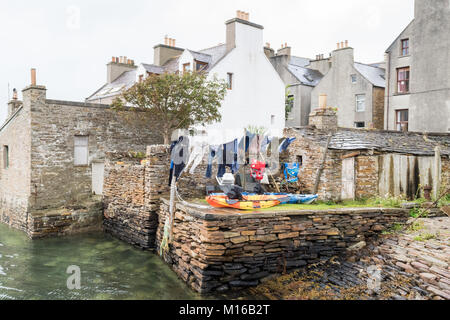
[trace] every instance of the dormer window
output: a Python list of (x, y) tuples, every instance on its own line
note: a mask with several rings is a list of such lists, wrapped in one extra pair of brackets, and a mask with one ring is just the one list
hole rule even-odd
[(208, 64), (204, 62), (198, 61), (196, 59), (195, 63), (196, 67), (195, 68), (196, 71), (201, 71), (206, 69)]
[(183, 65), (183, 73), (190, 71), (191, 71), (191, 65), (190, 63), (186, 63), (184, 64)]

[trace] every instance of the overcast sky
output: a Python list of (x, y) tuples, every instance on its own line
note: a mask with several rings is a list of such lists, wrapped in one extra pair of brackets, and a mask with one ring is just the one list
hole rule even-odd
[(414, 0), (229, 0), (225, 1), (207, 0), (192, 0), (188, 1), (174, 0), (120, 0), (42, 0), (38, 1), (20, 0), (0, 0), (0, 123), (6, 118), (9, 82), (11, 96), (12, 88), (17, 88), (21, 99), (21, 90), (30, 83), (30, 68), (37, 67), (37, 82), (47, 87), (47, 97), (51, 99), (82, 101), (106, 82), (106, 64), (114, 56), (127, 56), (137, 62), (153, 62), (153, 46), (162, 42), (166, 34), (177, 40), (177, 46), (198, 50), (225, 42), (225, 21), (236, 16), (236, 10), (250, 12), (250, 21), (264, 25), (264, 42), (268, 42), (277, 50), (285, 41), (291, 46), (293, 55), (314, 58), (319, 52), (326, 55), (337, 47), (335, 42), (349, 40), (349, 45), (355, 48), (355, 60), (366, 63), (381, 62), (385, 50), (414, 17)]

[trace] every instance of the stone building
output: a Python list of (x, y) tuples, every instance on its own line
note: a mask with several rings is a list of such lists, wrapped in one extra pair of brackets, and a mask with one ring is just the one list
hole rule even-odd
[[(162, 138), (148, 130), (149, 124), (145, 121), (133, 121), (133, 125), (125, 118), (110, 110), (109, 105), (52, 100), (46, 99), (46, 87), (37, 85), (34, 72), (32, 84), (23, 90), (23, 101), (14, 98), (9, 104), (9, 112), (7, 120), (0, 128), (0, 221), (26, 232), (32, 237), (73, 232), (92, 227), (89, 222), (101, 222), (102, 210), (98, 203), (92, 200), (92, 194), (102, 194), (105, 151), (144, 151), (147, 145), (160, 142)], [(141, 115), (131, 112), (128, 119), (142, 119)]]
[[(326, 150), (326, 159), (323, 171), (319, 178), (318, 193), (320, 198), (336, 200), (396, 196), (402, 196), (410, 198), (422, 195), (419, 191), (419, 186), (432, 186), (434, 197), (450, 185), (450, 134), (437, 134), (407, 133), (394, 131), (366, 130), (336, 127), (336, 115), (332, 108), (320, 108), (313, 111), (310, 117), (310, 126), (285, 129), (285, 136), (297, 138), (291, 145), (283, 157), (283, 161), (301, 163), (299, 191), (305, 193), (310, 193), (314, 191), (317, 175)], [(327, 143), (330, 136), (330, 141), (327, 149)]]
[(311, 66), (317, 67), (310, 59), (291, 55), (291, 48), (285, 44), (282, 47), (275, 55), (274, 49), (270, 48), (270, 44), (266, 44), (265, 51), (267, 56), (285, 84), (287, 92), (286, 94), (290, 104), (291, 110), (287, 116), (286, 123), (286, 127), (301, 126), (306, 126), (308, 123), (308, 117), (311, 110), (311, 94), (313, 89), (322, 78), (323, 74)]
[(220, 122), (202, 129), (224, 132), (228, 130), (240, 133), (247, 126), (256, 124), (275, 131), (280, 136), (285, 125), (284, 116), (285, 85), (266, 57), (263, 48), (263, 26), (250, 22), (248, 13), (238, 11), (236, 18), (226, 21), (226, 42), (220, 45), (198, 51), (176, 47), (176, 40), (166, 37), (165, 43), (154, 46), (154, 64), (143, 63), (136, 67), (133, 61), (125, 57), (115, 58), (107, 65), (108, 73), (108, 82), (87, 99), (88, 102), (96, 102), (109, 103), (112, 99), (131, 86), (152, 74), (175, 73), (182, 73), (186, 71), (202, 71), (207, 73), (210, 79), (214, 77), (225, 80), (228, 85), (228, 91), (220, 109), (222, 117)]
[(338, 43), (337, 49), (332, 52), (330, 58), (323, 59), (323, 55), (318, 61), (311, 62), (310, 68), (317, 68), (323, 72), (324, 76), (311, 92), (311, 108), (312, 110), (318, 107), (319, 97), (322, 94), (327, 94), (330, 104), (338, 108), (338, 123), (340, 127), (357, 128), (368, 128), (383, 129), (384, 115), (384, 99), (385, 77), (385, 70), (377, 65), (370, 65), (359, 63), (354, 61), (354, 52), (353, 48), (349, 47), (347, 41)]
[(431, 132), (450, 132), (450, 39), (449, 35), (450, 25), (450, 4), (448, 0), (415, 0), (415, 17), (390, 46), (386, 51), (386, 73), (385, 128), (389, 130)]

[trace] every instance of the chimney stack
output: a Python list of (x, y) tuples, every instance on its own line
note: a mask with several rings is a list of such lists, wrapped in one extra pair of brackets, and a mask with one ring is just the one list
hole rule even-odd
[(280, 48), (277, 52), (277, 56), (283, 56), (283, 55), (287, 56), (291, 56), (291, 47), (288, 46), (287, 43), (285, 43), (281, 45), (281, 50)]
[(31, 70), (31, 84), (32, 86), (36, 86), (36, 70), (37, 69), (33, 68)]
[(134, 60), (130, 59), (129, 59), (125, 56), (115, 57), (113, 56), (111, 61), (107, 65), (107, 82), (110, 83), (117, 79), (117, 78), (125, 72), (130, 71), (135, 69), (136, 67), (134, 64)]
[(312, 111), (309, 116), (309, 125), (314, 127), (320, 130), (332, 131), (336, 130), (338, 126), (337, 115), (336, 111), (332, 108), (327, 106), (327, 94), (320, 94), (319, 99), (319, 107)]

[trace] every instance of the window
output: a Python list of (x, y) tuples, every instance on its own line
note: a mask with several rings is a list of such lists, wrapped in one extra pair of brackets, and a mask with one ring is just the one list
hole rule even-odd
[(406, 108), (405, 110), (396, 110), (396, 129), (399, 131), (408, 131), (408, 126), (409, 112)]
[(365, 128), (365, 122), (355, 122), (355, 128)]
[(295, 158), (297, 158), (297, 162), (301, 168), (302, 165), (303, 167), (303, 156), (300, 155)]
[(402, 40), (401, 41), (401, 54), (402, 56), (406, 56), (409, 55), (409, 39), (404, 39)]
[(227, 88), (230, 90), (234, 89), (233, 88), (233, 73), (227, 73)]
[(74, 165), (79, 166), (83, 166), (88, 165), (88, 154), (89, 156), (88, 147), (88, 136), (75, 136), (74, 139)]
[(397, 79), (398, 85), (397, 92), (400, 93), (409, 93), (409, 86), (410, 72), (410, 68), (408, 67), (404, 67), (406, 68), (401, 68), (397, 69)]
[(357, 82), (357, 78), (356, 74), (352, 74), (351, 77), (351, 83), (354, 84)]
[(208, 64), (204, 62), (199, 61), (195, 61), (196, 65), (196, 69), (195, 67), (196, 71), (198, 71), (205, 70)]
[(187, 63), (183, 64), (183, 73), (189, 71), (191, 71), (190, 63)]
[(364, 112), (365, 110), (365, 95), (363, 94), (359, 95), (356, 95), (356, 111), (359, 112)]
[(293, 111), (295, 99), (294, 95), (289, 95), (287, 98), (287, 104), (289, 115)]
[(6, 144), (4, 147), (3, 145), (3, 160), (4, 168), (7, 169), (8, 169), (10, 164), (9, 159), (9, 148)]

